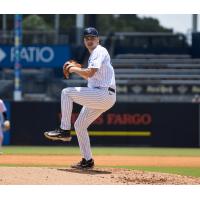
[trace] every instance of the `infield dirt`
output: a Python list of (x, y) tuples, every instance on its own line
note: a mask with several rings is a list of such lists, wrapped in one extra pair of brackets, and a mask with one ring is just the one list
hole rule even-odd
[[(46, 156), (30, 155), (0, 155), (0, 165), (20, 165), (20, 167), (1, 167), (0, 180), (0, 185), (7, 185), (11, 184), (18, 185), (25, 184), (29, 185), (36, 184), (48, 185), (55, 184), (93, 184), (97, 185), (114, 184), (155, 184), (200, 184), (200, 178), (191, 177), (171, 174), (154, 172), (146, 172), (139, 170), (133, 170), (113, 168), (109, 168), (105, 166), (149, 166), (194, 167), (200, 167), (200, 157), (176, 157), (140, 156), (95, 156), (96, 167), (92, 170), (72, 170), (67, 166), (80, 160), (80, 156), (64, 156), (52, 155)], [(26, 166), (38, 166), (36, 167), (24, 167)], [(53, 167), (44, 167), (44, 165), (49, 166)]]
[[(172, 156), (174, 157), (168, 156), (115, 156), (108, 155), (110, 156), (103, 155), (105, 156), (95, 156), (95, 159), (96, 165), (101, 166), (156, 166), (179, 167), (200, 167), (200, 157), (194, 157)], [(1, 155), (0, 158), (0, 164), (6, 164), (29, 165), (33, 165), (38, 166), (43, 165), (64, 166), (68, 166), (75, 162), (81, 160), (80, 156), (75, 156), (55, 155)]]

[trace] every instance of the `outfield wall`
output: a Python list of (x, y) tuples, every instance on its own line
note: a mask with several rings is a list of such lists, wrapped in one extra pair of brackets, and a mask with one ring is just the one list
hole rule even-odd
[[(175, 147), (199, 147), (199, 105), (190, 103), (117, 103), (113, 108), (106, 112), (95, 121), (89, 128), (89, 132), (91, 136), (91, 145), (108, 146), (152, 146)], [(73, 131), (73, 139), (71, 143), (55, 142), (47, 140), (43, 135), (43, 131), (54, 129), (59, 125), (61, 113), (60, 112), (60, 102), (11, 102), (10, 108), (11, 112), (11, 125), (10, 144), (15, 145), (78, 145), (77, 139)], [(77, 117), (81, 107), (75, 104), (72, 116), (72, 127)]]

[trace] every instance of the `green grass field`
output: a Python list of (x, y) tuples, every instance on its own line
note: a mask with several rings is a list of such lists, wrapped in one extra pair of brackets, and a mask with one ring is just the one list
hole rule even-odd
[[(126, 147), (93, 147), (92, 150), (94, 155), (120, 155), (139, 156), (200, 156), (200, 148), (154, 148)], [(13, 154), (11, 155), (21, 154), (26, 155), (24, 154), (37, 155), (78, 155), (80, 154), (79, 147), (62, 147), (54, 146), (50, 147), (38, 146), (5, 146), (4, 145), (3, 150), (5, 154)]]
[[(128, 148), (116, 147), (93, 147), (92, 149), (94, 157), (96, 155), (117, 155), (124, 156), (122, 155), (135, 156), (188, 156), (199, 157), (200, 155), (200, 148), (140, 148), (126, 147)], [(49, 147), (29, 146), (4, 146), (3, 148), (4, 154), (9, 155), (80, 155), (80, 152), (78, 147)], [(171, 173), (190, 176), (200, 177), (200, 167), (162, 167), (140, 166), (142, 167), (134, 166), (120, 166), (121, 168), (136, 169), (136, 170), (153, 171)], [(6, 166), (2, 164), (1, 164), (0, 166)]]

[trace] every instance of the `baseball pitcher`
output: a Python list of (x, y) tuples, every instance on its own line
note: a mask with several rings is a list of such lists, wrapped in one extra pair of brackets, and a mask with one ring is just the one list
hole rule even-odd
[(80, 64), (74, 61), (68, 61), (64, 64), (63, 69), (64, 77), (69, 78), (70, 73), (75, 73), (88, 81), (87, 87), (69, 87), (62, 90), (61, 99), (61, 111), (62, 113), (61, 124), (59, 128), (55, 130), (45, 132), (44, 135), (49, 139), (54, 140), (71, 141), (70, 129), (71, 131), (71, 118), (73, 103), (74, 102), (83, 106), (81, 111), (74, 125), (77, 136), (80, 149), (83, 158), (80, 162), (76, 164), (71, 166), (72, 168), (85, 169), (89, 169), (94, 167), (94, 161), (92, 155), (89, 136), (87, 129), (94, 120), (98, 118), (101, 114), (111, 108), (115, 104), (116, 100), (116, 91), (115, 76), (113, 68), (110, 61), (110, 56), (107, 50), (99, 44), (99, 35), (97, 30), (93, 27), (89, 27), (84, 30), (84, 45), (89, 50), (90, 56), (88, 62), (88, 67), (83, 69)]

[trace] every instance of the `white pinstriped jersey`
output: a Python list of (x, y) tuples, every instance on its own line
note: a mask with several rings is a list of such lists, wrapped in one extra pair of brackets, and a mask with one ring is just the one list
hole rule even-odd
[(88, 62), (88, 68), (94, 68), (98, 69), (96, 73), (90, 78), (88, 78), (88, 87), (92, 88), (97, 87), (101, 87), (105, 88), (112, 87), (110, 88), (116, 89), (115, 78), (114, 70), (112, 64), (111, 66), (110, 56), (108, 52), (105, 48), (100, 45), (98, 45), (93, 51), (90, 56)]
[(2, 113), (6, 111), (6, 108), (4, 103), (0, 98), (0, 126), (3, 122), (3, 118)]

